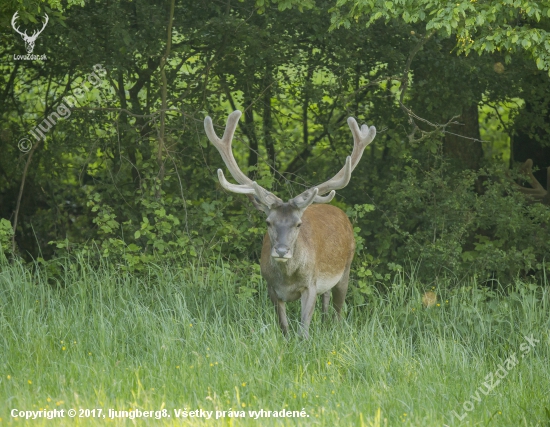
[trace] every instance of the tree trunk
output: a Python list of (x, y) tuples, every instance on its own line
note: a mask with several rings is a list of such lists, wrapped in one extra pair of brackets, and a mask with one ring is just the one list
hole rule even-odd
[(268, 60), (266, 64), (266, 69), (264, 83), (266, 88), (264, 92), (263, 101), (264, 105), (263, 116), (263, 135), (269, 164), (276, 170), (275, 150), (273, 136), (273, 131), (272, 108), (271, 104), (273, 80), (272, 67)]
[(258, 141), (256, 135), (254, 124), (253, 109), (253, 101), (252, 97), (245, 95), (245, 100), (244, 125), (245, 133), (248, 138), (249, 142), (249, 148), (248, 167), (256, 166), (258, 162)]
[[(139, 174), (137, 168), (137, 157), (134, 142), (129, 134), (129, 128), (128, 115), (122, 111), (119, 116), (123, 125), (120, 128), (120, 137), (127, 149), (128, 153), (128, 157), (131, 163), (130, 171), (135, 189), (138, 190), (141, 188), (141, 184)], [(122, 71), (119, 71), (117, 76), (118, 92), (121, 108), (127, 110), (128, 108), (124, 83), (124, 77)], [(113, 169), (114, 171), (122, 166), (115, 164)], [(113, 156), (115, 160), (118, 159), (118, 156)]]
[(473, 104), (463, 108), (462, 114), (457, 120), (461, 125), (451, 125), (447, 127), (447, 131), (452, 133), (445, 133), (443, 148), (445, 155), (454, 160), (460, 167), (477, 170), (481, 165), (484, 153), (480, 139), (479, 122), (478, 108), (477, 104)]

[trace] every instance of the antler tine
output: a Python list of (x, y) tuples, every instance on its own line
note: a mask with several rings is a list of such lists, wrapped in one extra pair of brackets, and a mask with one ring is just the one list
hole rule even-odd
[(315, 187), (319, 188), (319, 195), (322, 195), (332, 190), (337, 190), (346, 186), (349, 182), (351, 174), (359, 162), (366, 146), (370, 144), (376, 135), (376, 129), (373, 125), (369, 128), (366, 124), (362, 125), (360, 129), (356, 121), (353, 117), (349, 117), (347, 121), (353, 136), (354, 144), (352, 153), (346, 160), (346, 164), (333, 178)]
[(354, 170), (361, 158), (365, 148), (372, 142), (376, 135), (376, 128), (372, 125), (369, 129), (369, 125), (363, 124), (360, 130), (356, 121), (353, 117), (349, 117), (347, 121), (353, 136), (354, 142), (354, 146), (351, 157), (352, 157), (352, 171)]
[(242, 114), (240, 110), (236, 110), (228, 116), (225, 130), (222, 138), (220, 139), (215, 132), (213, 127), (212, 120), (209, 115), (206, 117), (204, 123), (205, 131), (212, 144), (216, 147), (234, 179), (241, 185), (251, 185), (253, 181), (248, 178), (240, 169), (232, 153), (232, 140), (239, 120)]
[(45, 22), (43, 23), (43, 27), (39, 30), (35, 30), (33, 33), (32, 37), (35, 38), (44, 30), (46, 26), (49, 21), (49, 17), (48, 17), (47, 13), (44, 13), (45, 17)]
[(228, 191), (241, 194), (255, 194), (255, 190), (252, 186), (244, 185), (237, 185), (229, 183), (226, 179), (223, 173), (222, 169), (218, 169), (217, 172), (219, 181), (222, 187)]
[(325, 196), (319, 196), (317, 195), (314, 199), (314, 203), (330, 203), (334, 197), (337, 191), (333, 190), (327, 195)]
[(16, 11), (12, 18), (12, 22), (11, 20), (12, 26), (16, 32), (22, 36), (24, 36), (28, 37), (26, 33), (26, 29), (24, 33), (21, 33), (15, 23), (18, 17), (18, 12)]
[(239, 120), (242, 114), (240, 110), (236, 110), (228, 116), (225, 130), (221, 140), (217, 135), (214, 130), (211, 118), (207, 116), (204, 122), (205, 131), (209, 139), (219, 152), (231, 175), (240, 185), (231, 184), (226, 179), (221, 168), (217, 171), (219, 181), (223, 188), (231, 192), (242, 194), (253, 195), (256, 207), (258, 203), (269, 208), (274, 205), (283, 202), (279, 198), (263, 188), (246, 176), (240, 169), (236, 161), (232, 152), (232, 140)]
[[(359, 127), (356, 121), (353, 117), (349, 117), (347, 121), (353, 135), (354, 145), (352, 154), (346, 158), (346, 163), (338, 173), (331, 179), (319, 185), (315, 186), (318, 190), (317, 194), (313, 199), (311, 203), (327, 203), (331, 201), (334, 196), (334, 191), (345, 187), (350, 181), (352, 171), (354, 170), (361, 158), (365, 148), (372, 142), (376, 135), (376, 129), (374, 126), (368, 127), (366, 124)], [(307, 198), (306, 194), (309, 190), (292, 199), (294, 203), (302, 204), (302, 200)], [(321, 196), (328, 192), (332, 192), (327, 196)]]

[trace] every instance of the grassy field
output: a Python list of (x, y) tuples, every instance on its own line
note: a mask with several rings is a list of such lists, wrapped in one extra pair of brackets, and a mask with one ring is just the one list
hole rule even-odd
[[(516, 284), (505, 296), (472, 283), (442, 284), (433, 288), (439, 299), (431, 308), (422, 307), (422, 294), (430, 288), (405, 275), (394, 280), (385, 293), (371, 297), (361, 308), (348, 303), (342, 324), (322, 324), (317, 310), (308, 342), (293, 334), (288, 341), (281, 336), (263, 286), (255, 297), (235, 296), (235, 275), (220, 264), (202, 267), (190, 265), (150, 267), (145, 273), (134, 275), (118, 271), (111, 265), (95, 268), (80, 259), (66, 263), (62, 274), (51, 275), (46, 268), (30, 269), (19, 264), (0, 264), (0, 425), (238, 425), (411, 426), (550, 426), (550, 302), (548, 284)], [(10, 416), (15, 411), (64, 410), (64, 418), (27, 420)], [(153, 418), (109, 418), (110, 411), (153, 411)], [(299, 306), (291, 303), (290, 315), (295, 332)], [(74, 419), (67, 416), (70, 408), (78, 410)], [(263, 417), (248, 411), (264, 410)]]

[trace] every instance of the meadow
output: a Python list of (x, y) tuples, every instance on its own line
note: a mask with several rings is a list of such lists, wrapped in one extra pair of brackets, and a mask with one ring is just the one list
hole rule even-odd
[[(310, 331), (312, 339), (305, 341), (296, 336), (299, 304), (290, 304), (289, 316), (294, 330), (288, 340), (281, 335), (263, 283), (255, 294), (235, 294), (237, 276), (228, 263), (217, 261), (159, 265), (150, 264), (145, 271), (130, 274), (111, 264), (94, 265), (84, 258), (66, 259), (54, 275), (47, 266), (3, 262), (0, 266), (0, 425), (202, 425), (439, 426), (548, 426), (550, 422), (550, 303), (548, 282), (518, 282), (505, 288), (447, 279), (435, 284), (423, 284), (410, 273), (398, 274), (361, 305), (347, 303), (342, 323), (322, 323), (318, 306)], [(64, 418), (27, 420), (11, 417), (13, 411), (64, 410)], [(155, 411), (152, 418), (112, 418), (109, 411)], [(432, 290), (438, 297), (431, 307), (423, 306), (422, 294)], [(69, 408), (77, 411), (75, 419), (68, 416)]]

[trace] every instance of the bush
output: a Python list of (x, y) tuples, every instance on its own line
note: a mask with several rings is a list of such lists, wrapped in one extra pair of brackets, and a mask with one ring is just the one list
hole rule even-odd
[[(431, 155), (426, 164), (409, 157), (393, 166), (397, 174), (379, 178), (370, 184), (380, 194), (374, 196), (371, 203), (347, 204), (340, 201), (334, 202), (345, 211), (353, 223), (358, 248), (352, 271), (353, 297), (357, 303), (372, 292), (374, 284), (387, 282), (405, 266), (426, 283), (436, 282), (443, 277), (463, 278), (476, 276), (481, 280), (493, 279), (508, 283), (518, 276), (541, 275), (547, 270), (545, 255), (550, 252), (550, 209), (544, 205), (532, 203), (516, 190), (506, 171), (497, 168), (461, 171), (452, 169), (443, 158)], [(95, 228), (92, 239), (82, 244), (57, 240), (58, 256), (66, 252), (82, 253), (89, 257), (108, 257), (123, 270), (142, 271), (147, 264), (158, 260), (173, 261), (204, 259), (215, 260), (221, 257), (224, 261), (249, 268), (258, 262), (262, 236), (265, 232), (263, 215), (256, 211), (246, 198), (217, 192), (214, 184), (208, 192), (195, 192), (186, 200), (163, 193), (158, 197), (158, 186), (152, 176), (131, 206), (122, 202), (116, 192), (102, 193), (99, 187), (87, 196)], [(9, 241), (10, 227), (4, 227), (4, 240)], [(365, 200), (365, 196), (359, 193), (354, 200)]]
[[(435, 281), (444, 276), (462, 277), (475, 275), (484, 280), (492, 278), (508, 282), (517, 276), (542, 275), (548, 268), (545, 263), (546, 254), (550, 253), (550, 210), (548, 206), (531, 202), (515, 189), (511, 180), (503, 170), (454, 171), (440, 158), (433, 167), (425, 168), (411, 160), (403, 169), (403, 179), (390, 183), (384, 198), (376, 205), (376, 209), (364, 215), (353, 215), (360, 240), (365, 242), (365, 249), (358, 261), (363, 267), (376, 268), (379, 276), (394, 271), (407, 262), (417, 264), (416, 273), (424, 280)], [(369, 274), (374, 280), (376, 276)]]
[(0, 258), (12, 253), (12, 246), (13, 228), (10, 222), (6, 219), (0, 217)]

